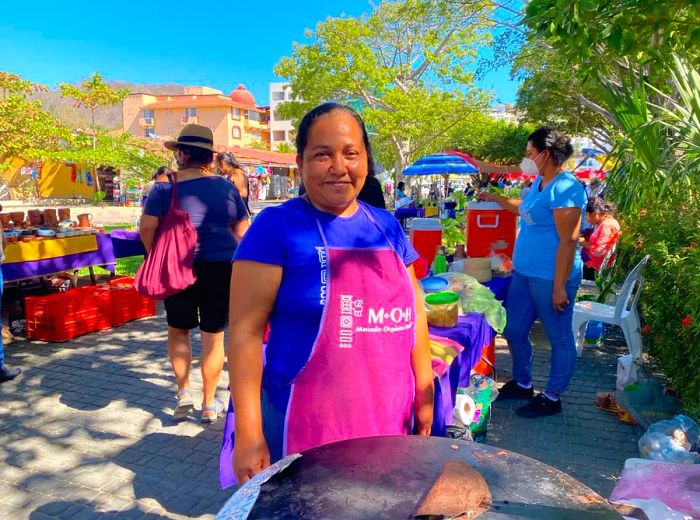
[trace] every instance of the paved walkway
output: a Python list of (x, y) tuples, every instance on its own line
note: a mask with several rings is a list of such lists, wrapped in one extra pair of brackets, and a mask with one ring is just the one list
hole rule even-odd
[[(24, 371), (18, 380), (0, 387), (0, 518), (19, 519), (148, 518), (212, 517), (232, 493), (218, 490), (217, 469), (222, 423), (206, 428), (193, 420), (177, 425), (172, 422), (173, 382), (165, 352), (165, 326), (162, 314), (155, 318), (134, 322), (111, 331), (86, 336), (65, 344), (19, 342), (6, 346), (8, 366), (21, 366)], [(607, 496), (626, 458), (636, 454), (636, 431), (591, 406), (596, 391), (613, 387), (616, 350), (586, 350), (564, 404), (563, 415), (535, 421), (520, 420), (513, 412), (513, 404), (497, 404), (488, 442), (540, 459), (573, 475)], [(549, 349), (540, 331), (536, 335), (536, 385), (543, 384)], [(498, 355), (499, 369), (506, 375), (511, 362), (501, 344)], [(192, 378), (196, 399), (202, 383), (196, 370)]]

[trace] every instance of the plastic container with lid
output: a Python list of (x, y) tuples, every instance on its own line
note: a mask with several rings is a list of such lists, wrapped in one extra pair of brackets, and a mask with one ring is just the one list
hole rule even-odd
[(459, 295), (451, 291), (441, 291), (441, 292), (429, 294), (425, 297), (425, 302), (428, 324), (436, 327), (456, 327), (459, 313)]
[(436, 276), (433, 276), (422, 279), (420, 283), (423, 289), (427, 293), (434, 293), (446, 290), (448, 286), (448, 281), (444, 278)]
[(442, 243), (442, 234), (443, 228), (439, 219), (433, 218), (414, 218), (410, 224), (410, 240), (417, 252), (425, 261), (427, 266), (432, 266), (438, 245), (439, 247)]

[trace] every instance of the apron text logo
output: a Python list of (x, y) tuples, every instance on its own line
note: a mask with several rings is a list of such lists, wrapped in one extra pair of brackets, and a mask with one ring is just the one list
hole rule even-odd
[(389, 320), (396, 324), (408, 322), (412, 321), (412, 310), (410, 306), (405, 308), (394, 308), (386, 312), (384, 308), (375, 309), (371, 308), (369, 310), (369, 324), (378, 324), (383, 325), (385, 320)]
[(340, 314), (339, 323), (340, 327), (339, 336), (339, 348), (344, 349), (352, 348), (354, 336), (353, 327), (353, 317), (362, 317), (364, 304), (363, 300), (354, 300), (352, 295), (348, 295), (340, 294)]

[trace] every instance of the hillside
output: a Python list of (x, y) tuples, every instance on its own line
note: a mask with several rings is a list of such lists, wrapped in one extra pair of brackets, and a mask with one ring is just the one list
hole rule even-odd
[[(52, 91), (35, 93), (32, 98), (41, 101), (45, 110), (73, 128), (85, 128), (90, 126), (91, 119), (90, 110), (75, 106), (75, 102), (71, 99), (63, 98), (58, 90), (50, 90)], [(184, 86), (175, 84), (156, 85), (150, 84), (120, 82), (110, 82), (111, 86), (118, 88), (127, 88), (131, 92), (135, 92), (161, 95), (164, 94), (184, 94)], [(121, 103), (96, 111), (96, 123), (99, 127), (110, 130), (121, 128), (122, 124), (122, 116)]]

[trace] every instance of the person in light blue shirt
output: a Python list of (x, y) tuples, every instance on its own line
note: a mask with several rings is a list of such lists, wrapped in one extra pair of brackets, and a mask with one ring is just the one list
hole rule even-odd
[[(489, 193), (480, 193), (480, 199), (496, 202), (506, 209), (520, 215), (520, 230), (514, 249), (514, 274), (506, 302), (507, 324), (504, 335), (507, 339), (513, 362), (513, 380), (506, 383), (499, 393), (499, 399), (530, 399), (530, 403), (515, 412), (520, 416), (533, 418), (561, 413), (560, 396), (566, 389), (572, 377), (576, 360), (575, 341), (572, 330), (573, 308), (582, 273), (582, 263), (577, 243), (586, 202), (585, 191), (572, 173), (563, 171), (562, 166), (574, 152), (569, 138), (552, 128), (541, 127), (528, 137), (527, 155), (520, 164), (523, 173), (538, 176), (522, 200)], [(531, 378), (532, 362), (532, 345), (528, 336), (534, 323), (539, 317), (551, 345), (551, 365), (549, 378), (545, 391), (535, 396)]]

